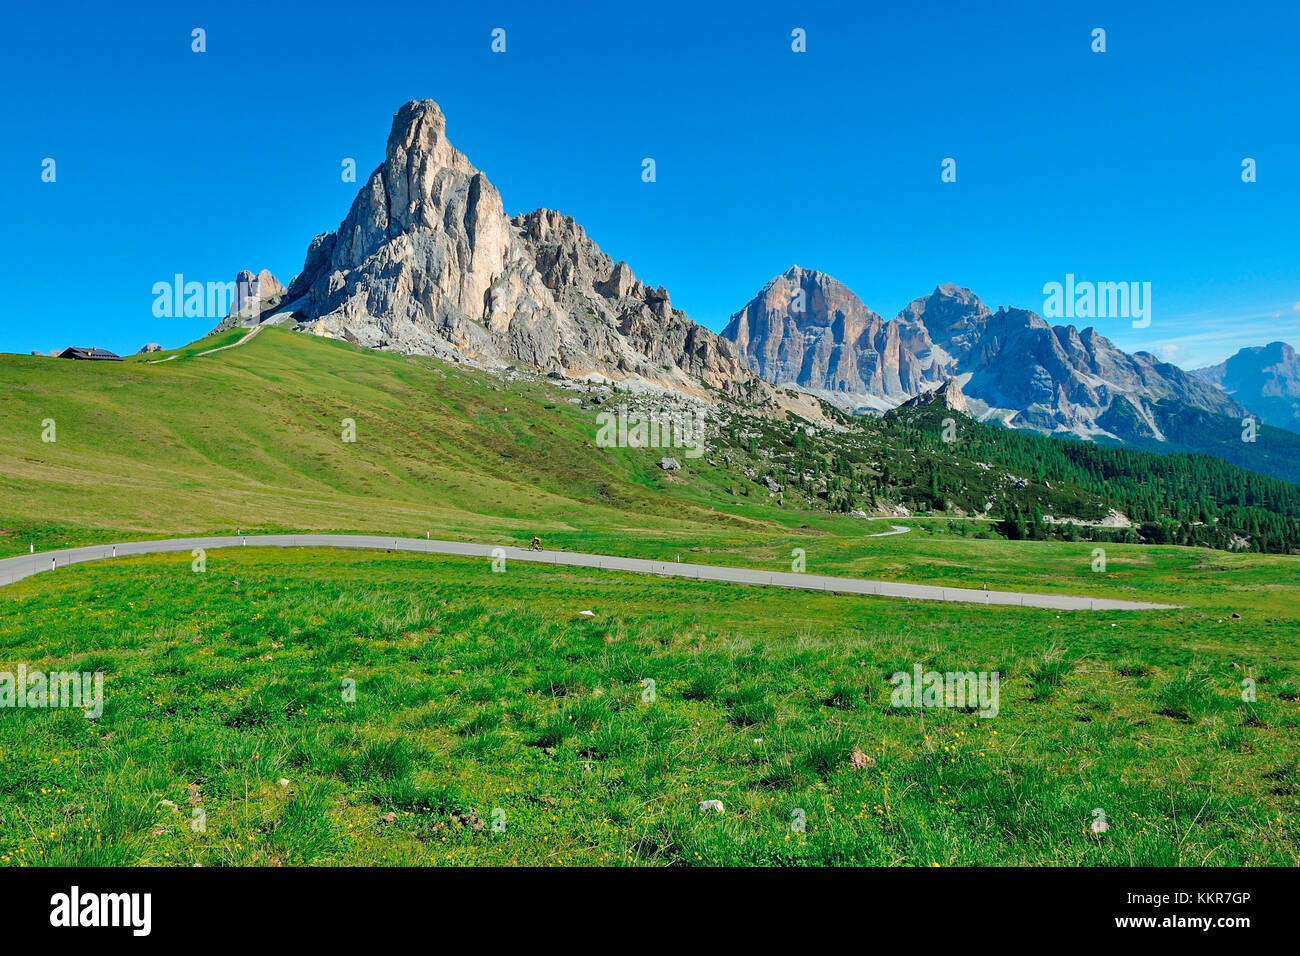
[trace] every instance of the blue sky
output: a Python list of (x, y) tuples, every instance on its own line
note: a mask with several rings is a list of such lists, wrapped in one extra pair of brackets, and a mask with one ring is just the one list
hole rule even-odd
[[(770, 278), (796, 263), (836, 275), (886, 318), (942, 281), (971, 287), (987, 302), (1043, 310), (1043, 284), (1065, 279), (1151, 282), (1152, 324), (1138, 331), (1126, 318), (1088, 320), (1129, 351), (1144, 347), (1190, 368), (1280, 337), (1300, 346), (1300, 127), (1297, 117), (1300, 16), (1293, 4), (933, 2), (925, 5), (858, 3), (677, 4), (364, 4), (323, 1), (290, 9), (250, 3), (11, 6), (1, 44), (0, 257), (12, 278), (0, 303), (0, 350), (22, 352), (82, 344), (133, 352), (150, 340), (172, 347), (202, 335), (216, 320), (154, 318), (152, 286), (181, 272), (189, 281), (229, 281), (237, 270), (268, 268), (285, 282), (300, 269), (309, 240), (341, 222), (359, 185), (341, 182), (341, 160), (355, 157), (361, 182), (380, 161), (393, 112), (407, 99), (434, 98), (444, 108), (451, 140), (499, 187), (509, 214), (548, 205), (576, 218), (598, 243), (704, 325), (717, 329)], [(1258, 182), (1241, 182), (1242, 158), (1257, 160)], [(807, 53), (791, 52), (791, 29), (806, 29)], [(192, 28), (206, 29), (207, 53), (191, 52)], [(490, 52), (494, 27), (506, 29), (507, 53)], [(957, 182), (940, 182), (940, 162), (956, 159)], [(656, 159), (657, 182), (641, 182), (642, 158)], [(1091, 52), (1091, 31), (1106, 29), (1107, 52)], [(43, 158), (56, 160), (56, 182), (41, 182)]]

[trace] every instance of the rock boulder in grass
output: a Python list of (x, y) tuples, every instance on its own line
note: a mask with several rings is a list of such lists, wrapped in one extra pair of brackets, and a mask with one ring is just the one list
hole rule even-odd
[(875, 760), (864, 752), (860, 747), (855, 747), (851, 753), (849, 759), (852, 767), (859, 770), (867, 768), (875, 764)]

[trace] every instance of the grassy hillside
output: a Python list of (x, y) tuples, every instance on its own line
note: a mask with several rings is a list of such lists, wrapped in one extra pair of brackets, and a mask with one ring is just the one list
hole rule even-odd
[[(598, 407), (589, 395), (528, 376), (512, 381), (428, 358), (369, 351), (267, 327), (246, 344), (203, 356), (202, 351), (239, 341), (236, 329), (172, 352), (103, 364), (0, 355), (0, 554), (115, 538), (260, 530), (368, 531), (522, 543), (538, 532), (550, 546), (648, 556), (705, 553), (716, 562), (788, 567), (794, 547), (808, 551), (811, 571), (861, 570), (860, 558), (891, 551), (887, 539), (869, 538), (889, 525), (845, 516), (850, 509), (899, 506), (960, 520), (931, 523), (934, 533), (962, 540), (995, 534), (1006, 509), (1098, 519), (1118, 497), (1140, 509), (1182, 520), (1183, 538), (1202, 513), (1235, 513), (1212, 497), (1192, 515), (1177, 504), (1183, 487), (1142, 457), (1119, 453), (1120, 464), (1070, 461), (1059, 442), (964, 423), (957, 443), (943, 443), (938, 409), (920, 409), (883, 421), (857, 421), (808, 433), (800, 423), (727, 413), (703, 458), (684, 457), (682, 470), (667, 474), (656, 466), (662, 451), (595, 447)], [(1243, 524), (1257, 521), (1261, 498), (1269, 523), (1300, 527), (1300, 518), (1286, 518), (1300, 489), (1229, 471), (1210, 484), (1221, 499), (1244, 495)], [(1082, 537), (1117, 538), (1122, 534), (1085, 528)], [(1228, 531), (1204, 524), (1200, 532), (1222, 541)], [(343, 441), (344, 420), (355, 422), (355, 442)], [(971, 518), (991, 502), (988, 520)]]
[[(1295, 864), (1300, 861), (1300, 654), (1300, 557), (1106, 542), (1101, 570), (1094, 541), (1005, 540), (961, 506), (919, 517), (861, 520), (834, 508), (925, 499), (940, 445), (931, 411), (812, 435), (798, 423), (730, 416), (704, 456), (664, 473), (655, 450), (597, 448), (593, 398), (537, 378), (510, 381), (442, 364), (266, 329), (247, 344), (205, 357), (200, 351), (238, 340), (238, 331), (170, 353), (106, 365), (0, 356), (0, 552), (116, 538), (260, 530), (366, 531), (522, 543), (536, 531), (550, 547), (789, 570), (797, 548), (811, 571), (996, 589), (1092, 594), (1181, 605), (1182, 610), (1115, 614), (980, 608), (783, 591), (516, 564), (495, 575), (486, 562), (377, 552), (215, 550), (199, 574), (184, 553), (70, 567), (0, 588), (0, 668), (103, 671), (107, 707), (97, 722), (67, 710), (8, 710), (0, 721), (0, 864), (429, 864), (982, 863)], [(967, 500), (1000, 490), (1025, 508), (1104, 515), (1104, 494), (1051, 479), (1058, 443), (970, 431), (949, 451), (940, 496)], [(1002, 673), (1000, 715), (889, 707), (889, 674), (913, 667)], [(978, 462), (1000, 454), (1024, 466), (986, 469)], [(1258, 682), (1257, 701), (1242, 700), (1242, 678)], [(727, 812), (703, 815), (698, 802), (716, 798)], [(1089, 830), (1099, 808), (1110, 823), (1103, 835)], [(342, 442), (343, 419), (355, 420), (356, 442)], [(44, 419), (54, 419), (56, 442), (41, 441)], [(911, 533), (871, 538), (901, 521)]]
[[(142, 357), (111, 366), (12, 356), (0, 358), (0, 432), (4, 437), (0, 521), (15, 538), (37, 537), (40, 544), (101, 532), (159, 533), (284, 528), (477, 535), (526, 540), (531, 534), (581, 529), (635, 531), (650, 518), (659, 534), (683, 527), (744, 528), (748, 520), (709, 513), (710, 487), (659, 474), (648, 453), (594, 448), (595, 416), (571, 407), (553, 387), (527, 382), (508, 387), (492, 377), (426, 359), (363, 351), (344, 344), (268, 329), (244, 346), (203, 357), (195, 352), (239, 338), (234, 332), (180, 351), (174, 360), (156, 363)], [(56, 442), (41, 442), (43, 420), (56, 422)], [(342, 441), (343, 419), (355, 421), (356, 442)], [(667, 501), (659, 488), (676, 492)]]

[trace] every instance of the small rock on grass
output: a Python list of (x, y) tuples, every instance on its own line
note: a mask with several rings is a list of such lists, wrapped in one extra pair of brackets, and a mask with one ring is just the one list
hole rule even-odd
[(699, 808), (701, 812), (713, 811), (721, 814), (725, 812), (723, 804), (720, 800), (714, 799), (700, 801)]
[(850, 761), (852, 766), (857, 769), (863, 769), (874, 764), (876, 760), (863, 752), (860, 748), (855, 747), (850, 756)]

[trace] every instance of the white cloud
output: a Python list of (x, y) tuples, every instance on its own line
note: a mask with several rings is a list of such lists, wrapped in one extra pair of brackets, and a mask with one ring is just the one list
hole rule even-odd
[[(1136, 333), (1120, 332), (1115, 337), (1116, 344), (1130, 352), (1144, 350), (1152, 352), (1162, 359), (1186, 369), (1203, 367), (1223, 361), (1244, 347), (1262, 345), (1279, 340), (1300, 339), (1300, 330), (1293, 331), (1278, 324), (1277, 317), (1267, 312), (1247, 312), (1231, 316), (1181, 316), (1162, 323), (1165, 337), (1158, 341), (1142, 338)], [(1157, 331), (1155, 322), (1147, 332)]]

